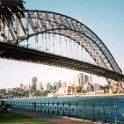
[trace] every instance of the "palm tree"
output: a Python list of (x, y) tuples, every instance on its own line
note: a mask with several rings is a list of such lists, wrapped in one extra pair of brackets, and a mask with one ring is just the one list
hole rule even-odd
[(24, 16), (23, 10), (26, 8), (24, 7), (23, 3), (26, 3), (22, 0), (0, 0), (0, 20), (1, 20), (5, 23), (7, 23), (12, 22), (13, 18), (13, 14), (14, 14), (18, 17), (16, 18), (21, 18), (19, 17)]

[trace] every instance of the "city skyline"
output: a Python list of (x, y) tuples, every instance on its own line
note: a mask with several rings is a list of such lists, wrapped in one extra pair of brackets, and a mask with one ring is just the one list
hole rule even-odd
[[(93, 30), (102, 40), (110, 51), (121, 68), (124, 66), (124, 60), (123, 51), (124, 42), (123, 44), (124, 38), (123, 39), (124, 30), (123, 32), (124, 26), (124, 7), (123, 9), (124, 1), (122, 0), (112, 0), (106, 1), (108, 0), (100, 1), (96, 0), (92, 1), (88, 0), (79, 0), (78, 2), (74, 0), (70, 0), (66, 1), (64, 0), (56, 1), (58, 0), (48, 1), (49, 0), (45, 1), (38, 0), (30, 2), (29, 0), (25, 0), (26, 2), (25, 7), (29, 9), (38, 9), (52, 11), (64, 14), (70, 16), (79, 20)], [(74, 71), (62, 69), (63, 68), (52, 67), (40, 64), (35, 64), (31, 63), (14, 61), (10, 60), (6, 60), (0, 59), (0, 88), (7, 87), (13, 87), (18, 84), (31, 81), (31, 77), (36, 76), (41, 80), (49, 82), (50, 81), (59, 80), (72, 81), (74, 77), (72, 77), (78, 73), (78, 71)]]

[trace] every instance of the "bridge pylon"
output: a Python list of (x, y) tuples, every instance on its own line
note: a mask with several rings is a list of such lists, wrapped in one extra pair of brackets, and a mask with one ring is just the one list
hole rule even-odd
[(112, 94), (119, 93), (123, 93), (124, 92), (123, 83), (122, 81), (117, 81), (110, 79), (108, 80), (109, 86), (109, 93)]

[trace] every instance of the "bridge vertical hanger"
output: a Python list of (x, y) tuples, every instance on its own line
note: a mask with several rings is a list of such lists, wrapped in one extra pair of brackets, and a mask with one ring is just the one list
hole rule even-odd
[(79, 48), (80, 44), (81, 43), (78, 43), (77, 46), (78, 58), (80, 61), (80, 55), (79, 57), (80, 53), (79, 54), (80, 46)]
[(65, 33), (65, 56), (67, 57), (68, 56), (67, 47), (67, 38)]
[[(87, 44), (87, 48), (89, 49), (88, 60), (89, 64), (90, 62), (90, 54), (92, 49), (89, 41)], [(98, 61), (98, 63), (99, 63), (99, 62)]]
[[(52, 29), (52, 41), (53, 53), (55, 53), (54, 42), (54, 31)], [(51, 19), (52, 25), (51, 25), (54, 29), (54, 23), (53, 14)]]
[(76, 54), (78, 60), (79, 58), (79, 45), (76, 41), (76, 50), (77, 56)]
[(79, 39), (79, 51), (78, 49), (79, 53), (79, 60), (81, 60), (81, 41)]
[(47, 33), (45, 33), (45, 51), (47, 51)]
[[(45, 51), (47, 51), (47, 33), (46, 31), (44, 35), (45, 39), (44, 41), (45, 43)], [(48, 19), (49, 21), (48, 16), (46, 12), (45, 17), (46, 21), (45, 19), (46, 23), (46, 28), (49, 29), (48, 25), (49, 26), (48, 24)]]
[(72, 49), (72, 39), (69, 38), (69, 55), (71, 59), (72, 57), (73, 52)]
[(42, 23), (43, 27), (43, 31), (44, 31), (42, 34), (42, 39), (43, 47), (43, 51), (47, 50), (46, 49), (46, 45), (45, 42), (46, 44), (45, 39), (45, 32), (47, 29), (47, 20), (46, 13), (43, 13), (42, 17), (43, 19)]
[(6, 32), (6, 37), (7, 43), (10, 39), (10, 31), (11, 33), (10, 28), (10, 22), (7, 18), (6, 26), (5, 24)]
[[(56, 50), (56, 46), (58, 45), (56, 45), (55, 44), (57, 44), (57, 36), (56, 31), (55, 29), (54, 32), (55, 33), (54, 36), (54, 40), (56, 43), (55, 42), (54, 45), (54, 54)], [(55, 16), (54, 15), (53, 13), (52, 15), (53, 21), (53, 25), (54, 29), (58, 26), (55, 25), (57, 25)]]
[(60, 31), (59, 42), (60, 46), (59, 44), (59, 48), (60, 50), (59, 51), (61, 56), (62, 51), (61, 50), (61, 46), (62, 38), (61, 33), (61, 29), (58, 31)]
[[(50, 50), (50, 32), (46, 32), (45, 34), (45, 38), (46, 46), (45, 50), (48, 51)], [(47, 17), (49, 17), (46, 13), (46, 29), (49, 30), (50, 29), (49, 22), (49, 18)]]
[(9, 38), (9, 25), (8, 27), (9, 23), (8, 25), (9, 21), (5, 22), (7, 23), (4, 22), (5, 20), (3, 16), (4, 15), (1, 15), (0, 24), (0, 28), (1, 32), (0, 41), (3, 42), (8, 42)]
[[(72, 51), (72, 59), (74, 59), (74, 42), (75, 41), (71, 40), (71, 47), (72, 45), (71, 49), (72, 47), (71, 53)], [(73, 38), (73, 35), (72, 36)]]
[[(60, 48), (59, 52), (60, 50), (60, 56), (62, 53), (62, 49), (61, 51), (62, 47), (61, 44), (62, 40), (61, 29), (60, 25), (58, 25), (60, 29), (59, 30), (60, 35), (59, 36), (59, 45), (60, 43), (59, 50)], [(58, 23), (60, 23), (61, 22), (60, 17), (60, 15), (58, 15)]]
[(13, 42), (15, 43), (18, 42), (18, 38), (19, 28), (19, 24), (17, 16), (15, 14), (13, 15), (14, 19), (14, 28), (15, 38)]
[[(12, 25), (12, 22), (8, 20), (6, 24), (6, 27), (7, 27), (6, 38), (7, 38), (7, 42), (11, 42), (12, 43), (15, 36), (14, 36), (14, 32), (13, 32), (13, 25)], [(11, 38), (12, 38), (12, 39)], [(10, 39), (11, 39), (11, 40)]]
[(29, 35), (29, 15), (27, 11), (25, 14), (25, 26), (26, 30), (25, 28), (26, 32), (26, 36), (27, 46), (28, 49), (29, 43), (28, 45)]
[(74, 44), (74, 59), (76, 59), (76, 42), (74, 41), (73, 40)]
[(52, 30), (52, 42), (53, 52), (54, 54), (54, 32)]
[(51, 49), (50, 44), (50, 31), (48, 35), (49, 45), (49, 49), (48, 47), (49, 51), (50, 53), (50, 47)]
[(44, 33), (42, 33), (42, 44), (41, 42), (42, 46), (42, 50), (44, 51)]
[(36, 10), (35, 15), (34, 26), (36, 35), (35, 38), (35, 46), (38, 50), (38, 12)]
[(54, 42), (54, 52), (55, 54), (56, 52), (56, 45), (57, 47), (56, 43), (57, 44), (57, 35), (55, 33), (54, 37), (54, 41), (55, 43), (56, 42), (55, 44)]
[(4, 17), (5, 16), (1, 15), (1, 19), (0, 20), (1, 20), (0, 25), (1, 32), (0, 41), (3, 42), (4, 42), (4, 30), (5, 32), (4, 27)]

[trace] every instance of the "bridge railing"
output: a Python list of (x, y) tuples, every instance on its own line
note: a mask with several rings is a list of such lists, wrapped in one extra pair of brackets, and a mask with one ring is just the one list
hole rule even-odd
[(113, 124), (120, 124), (124, 123), (124, 106), (123, 108), (124, 103), (122, 102), (117, 103), (113, 101), (109, 102), (105, 101), (89, 102), (91, 101), (77, 102), (62, 102), (40, 101), (33, 102), (29, 101), (24, 101), (24, 100), (22, 101), (9, 101), (8, 104), (11, 105), (12, 108), (17, 109), (31, 111), (33, 111), (41, 113), (55, 115), (72, 117), (77, 118), (89, 120), (101, 122), (105, 123), (105, 122)]

